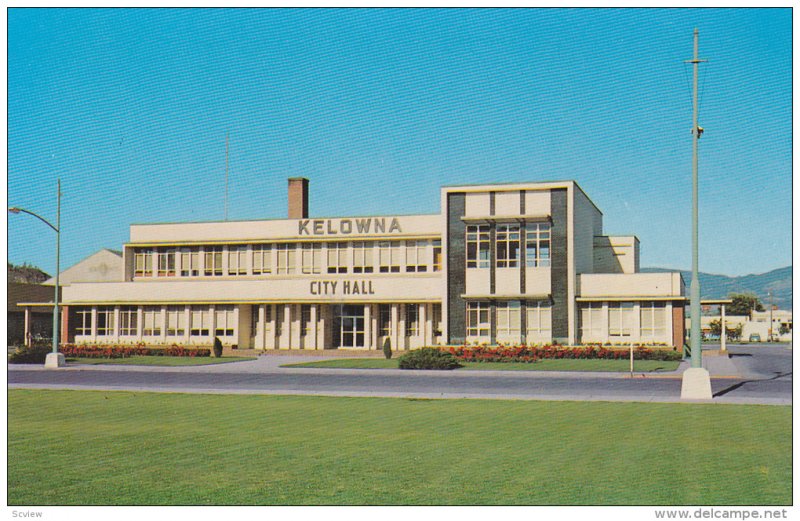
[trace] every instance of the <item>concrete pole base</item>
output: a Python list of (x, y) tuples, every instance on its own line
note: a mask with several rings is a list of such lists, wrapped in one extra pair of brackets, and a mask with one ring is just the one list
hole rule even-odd
[(44, 367), (49, 369), (65, 367), (66, 365), (65, 358), (62, 353), (49, 353), (46, 357)]
[(703, 368), (689, 368), (683, 374), (681, 393), (681, 400), (712, 400), (712, 395), (710, 377), (709, 372)]

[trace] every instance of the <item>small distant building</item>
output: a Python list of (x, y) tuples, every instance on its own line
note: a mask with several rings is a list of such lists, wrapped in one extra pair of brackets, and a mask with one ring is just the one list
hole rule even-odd
[[(96, 282), (114, 282), (120, 280), (123, 276), (122, 252), (109, 249), (102, 249), (77, 263), (69, 268), (61, 272), (59, 282), (60, 286), (68, 286), (73, 283)], [(54, 276), (41, 284), (51, 286), (55, 286), (55, 278)]]
[(7, 346), (14, 346), (24, 345), (26, 330), (30, 333), (32, 339), (52, 339), (53, 313), (52, 306), (54, 294), (54, 288), (37, 284), (33, 284), (9, 282), (7, 286)]

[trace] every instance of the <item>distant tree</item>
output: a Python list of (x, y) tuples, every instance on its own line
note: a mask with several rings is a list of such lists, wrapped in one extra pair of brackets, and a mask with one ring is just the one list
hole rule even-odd
[(790, 331), (787, 324), (783, 323), (780, 326), (779, 330), (779, 334), (781, 335), (785, 335), (789, 333)]
[(8, 282), (31, 284), (40, 284), (50, 278), (49, 275), (36, 267), (25, 263), (19, 266), (7, 262), (7, 276)]
[[(732, 341), (740, 339), (742, 334), (743, 326), (741, 323), (736, 326), (731, 326), (730, 324), (726, 324), (726, 334), (727, 340)], [(709, 322), (710, 331), (712, 335), (721, 336), (721, 321), (718, 319)]]
[(753, 294), (737, 294), (733, 293), (728, 296), (734, 302), (726, 306), (726, 314), (741, 316), (749, 315), (753, 310), (758, 311), (764, 311), (764, 307), (758, 297)]

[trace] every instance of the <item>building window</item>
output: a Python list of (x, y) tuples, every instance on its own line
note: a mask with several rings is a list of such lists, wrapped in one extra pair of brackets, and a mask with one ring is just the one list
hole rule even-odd
[(406, 328), (406, 337), (414, 337), (419, 335), (419, 304), (406, 304), (406, 318), (405, 322)]
[(432, 317), (433, 335), (434, 337), (442, 335), (442, 309), (441, 304), (433, 304), (431, 307)]
[(427, 241), (406, 241), (406, 272), (427, 272), (427, 266), (426, 251)]
[(171, 276), (175, 276), (176, 273), (175, 268), (175, 257), (176, 253), (174, 249), (160, 249), (156, 251), (157, 265), (157, 275), (160, 277)]
[(300, 245), (301, 249), (301, 272), (304, 274), (320, 274), (322, 271), (322, 248), (320, 243), (304, 243)]
[(138, 312), (137, 307), (126, 306), (120, 308), (119, 321), (120, 319), (120, 336), (138, 336)]
[(135, 268), (134, 276), (153, 276), (153, 249), (137, 249), (134, 254)]
[(210, 311), (205, 308), (193, 306), (190, 311), (191, 321), (190, 332), (191, 336), (209, 337), (210, 328)]
[(379, 243), (379, 271), (382, 273), (399, 273), (401, 265), (401, 243), (398, 241), (383, 241)]
[(115, 328), (114, 323), (114, 307), (97, 307), (97, 336), (110, 336), (114, 335)]
[(549, 267), (551, 264), (550, 249), (550, 224), (546, 223), (527, 223), (525, 227), (526, 263), (526, 267)]
[(496, 305), (496, 334), (498, 338), (503, 337), (514, 337), (518, 339), (521, 333), (521, 309), (520, 302), (516, 301), (511, 301), (507, 302), (498, 302)]
[(634, 306), (632, 302), (613, 302), (609, 304), (609, 336), (614, 337), (631, 337), (634, 318)]
[(311, 320), (311, 305), (303, 304), (301, 307), (301, 336), (314, 336), (314, 326)]
[(580, 320), (581, 339), (585, 342), (590, 341), (601, 341), (604, 339), (603, 322), (603, 308), (601, 302), (588, 302), (581, 305)]
[(666, 314), (666, 306), (664, 302), (642, 302), (640, 305), (640, 337), (651, 340), (663, 338), (667, 335), (666, 327), (667, 325)]
[(379, 304), (379, 336), (391, 336), (392, 312), (392, 308), (391, 304)]
[(253, 274), (268, 274), (272, 272), (272, 246), (267, 244), (253, 246), (252, 257), (252, 270)]
[(162, 315), (160, 306), (145, 306), (143, 309), (143, 336), (160, 336), (163, 327), (162, 320)]
[(199, 250), (195, 248), (185, 248), (180, 250), (181, 262), (181, 276), (185, 277), (190, 276), (199, 276), (200, 272), (199, 267)]
[(466, 225), (466, 232), (467, 258), (467, 268), (488, 268), (490, 263), (489, 225)]
[(530, 301), (526, 303), (526, 336), (534, 340), (545, 340), (549, 341), (551, 338), (551, 325), (552, 321), (551, 304), (547, 301)]
[(167, 319), (167, 336), (174, 336), (181, 337), (185, 335), (186, 326), (185, 311), (184, 306), (168, 306), (166, 311)]
[(90, 336), (92, 333), (92, 312), (91, 308), (80, 308), (77, 312), (77, 320), (76, 335), (85, 336)]
[(515, 224), (512, 225), (505, 224), (501, 225), (497, 225), (495, 242), (496, 248), (496, 264), (498, 268), (513, 268), (519, 266), (520, 236), (520, 226)]
[(490, 306), (488, 302), (467, 302), (467, 326), (466, 328), (467, 336), (478, 337), (488, 337), (490, 334), (490, 323), (489, 316)]
[(230, 337), (234, 336), (235, 324), (235, 319), (234, 306), (230, 305), (226, 305), (222, 306), (216, 306), (214, 311), (215, 315), (215, 336), (219, 336)]
[(296, 251), (295, 244), (288, 244), (285, 243), (277, 245), (277, 274), (292, 274), (296, 273)]
[(328, 260), (327, 273), (347, 273), (347, 242), (333, 242), (327, 244), (327, 254)]
[(204, 276), (222, 276), (223, 274), (222, 258), (223, 250), (221, 246), (208, 246), (204, 248)]
[(247, 246), (229, 246), (228, 251), (228, 275), (247, 275)]
[(374, 250), (372, 242), (353, 242), (353, 273), (373, 273), (374, 267)]
[(441, 240), (433, 240), (433, 271), (437, 272), (441, 271), (442, 267), (442, 245)]

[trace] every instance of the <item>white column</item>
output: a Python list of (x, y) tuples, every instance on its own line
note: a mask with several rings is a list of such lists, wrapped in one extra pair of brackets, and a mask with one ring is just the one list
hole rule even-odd
[(184, 315), (184, 319), (183, 323), (184, 325), (184, 343), (188, 345), (190, 341), (191, 323), (191, 313), (189, 305), (185, 305), (183, 313)]
[(120, 338), (120, 310), (119, 306), (114, 306), (114, 322), (113, 337), (115, 342), (119, 342)]
[(141, 341), (143, 336), (143, 306), (137, 306), (137, 325), (136, 336), (137, 340)]
[(222, 250), (222, 272), (224, 276), (229, 274), (228, 268), (229, 270), (229, 249), (228, 245), (223, 245)]
[(281, 349), (289, 349), (291, 346), (292, 330), (291, 309), (292, 305), (286, 304), (282, 307), (284, 308), (282, 329), (281, 333), (281, 337), (279, 340)]
[(91, 334), (92, 342), (97, 342), (97, 307), (92, 305), (91, 320)]
[(373, 347), (371, 339), (372, 337), (371, 310), (369, 304), (364, 304), (364, 338), (365, 348), (372, 349)]
[(431, 343), (427, 341), (429, 328), (427, 326), (427, 304), (421, 303), (418, 306), (418, 337), (422, 344), (422, 346), (429, 345)]
[(379, 305), (372, 305), (371, 332), (372, 330), (371, 340), (370, 345), (371, 343), (372, 348), (378, 350), (383, 347), (379, 344), (379, 326), (378, 322), (380, 313)]
[(397, 349), (404, 350), (408, 347), (407, 343), (406, 334), (406, 304), (400, 304), (399, 314), (398, 329), (398, 338), (399, 340)]
[(160, 336), (162, 344), (166, 344), (167, 330), (167, 323), (166, 310), (166, 306), (161, 306), (160, 314), (161, 320), (161, 334)]
[(607, 300), (602, 303), (602, 317), (601, 326), (604, 339), (605, 337), (604, 343), (610, 342), (609, 325), (609, 306)]
[(631, 341), (635, 343), (641, 343), (641, 303), (637, 301), (638, 302), (634, 302), (633, 309), (633, 322), (631, 336)]
[(266, 330), (265, 315), (265, 304), (258, 305), (256, 321), (257, 319), (256, 334), (255, 343), (254, 348), (259, 349), (264, 349), (266, 345), (265, 330)]
[(29, 340), (30, 332), (30, 308), (25, 306), (24, 315), (24, 346), (29, 346), (30, 344)]
[(215, 305), (209, 305), (209, 339), (213, 346), (215, 337), (216, 337), (215, 333), (216, 327), (216, 320)]
[(428, 346), (432, 346), (434, 343), (433, 332), (435, 325), (433, 322), (434, 313), (433, 312), (433, 308), (434, 304), (427, 303), (422, 305), (425, 310), (425, 326), (424, 345)]
[(311, 334), (306, 337), (309, 342), (309, 346), (305, 346), (310, 349), (318, 349), (318, 345), (317, 341), (318, 335), (318, 305), (313, 303), (310, 307), (310, 314)]
[(721, 351), (726, 351), (726, 315), (725, 304), (721, 304)]
[(391, 346), (393, 350), (399, 350), (399, 337), (398, 333), (399, 317), (399, 308), (403, 304), (391, 304), (391, 326), (390, 328)]

